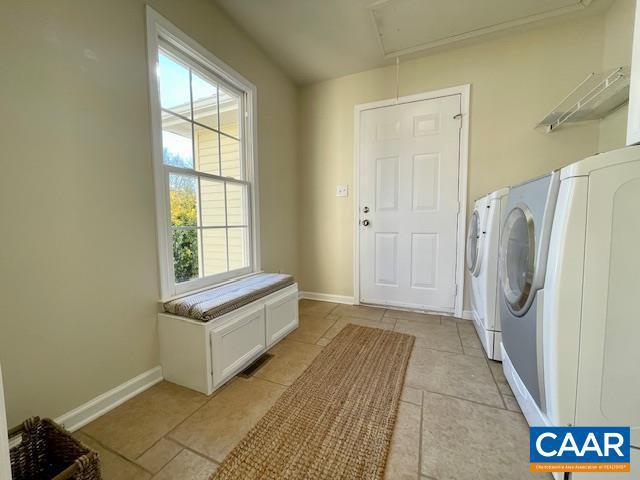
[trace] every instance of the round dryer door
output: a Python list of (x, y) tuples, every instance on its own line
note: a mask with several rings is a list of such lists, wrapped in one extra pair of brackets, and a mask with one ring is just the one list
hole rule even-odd
[(534, 272), (535, 242), (534, 222), (531, 213), (527, 207), (522, 204), (513, 208), (506, 217), (500, 249), (500, 269), (502, 288), (510, 311), (517, 316), (524, 315), (528, 309), (530, 296), (534, 293), (532, 287)]
[(480, 230), (480, 220), (478, 211), (474, 210), (469, 226), (466, 248), (466, 254), (467, 268), (472, 275), (476, 273), (479, 262)]

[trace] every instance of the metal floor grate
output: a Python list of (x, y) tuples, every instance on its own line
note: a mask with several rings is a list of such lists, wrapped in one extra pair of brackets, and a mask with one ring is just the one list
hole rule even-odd
[(253, 376), (256, 371), (273, 357), (273, 354), (265, 353), (257, 359), (246, 368), (237, 375), (244, 378), (249, 378)]

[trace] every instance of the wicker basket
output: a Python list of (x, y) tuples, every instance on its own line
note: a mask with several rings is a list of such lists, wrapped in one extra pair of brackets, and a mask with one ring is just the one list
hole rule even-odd
[(22, 434), (22, 442), (10, 450), (10, 455), (13, 480), (67, 480), (71, 479), (80, 480), (101, 480), (100, 466), (98, 454), (88, 448), (71, 436), (69, 432), (51, 420), (35, 417), (26, 421), (21, 425), (9, 431), (9, 437)]

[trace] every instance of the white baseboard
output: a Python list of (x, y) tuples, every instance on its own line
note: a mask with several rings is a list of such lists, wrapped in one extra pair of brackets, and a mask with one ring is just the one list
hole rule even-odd
[(300, 291), (299, 296), (300, 299), (305, 299), (336, 303), (351, 305), (355, 304), (354, 303), (354, 297), (321, 293)]
[(92, 421), (112, 410), (123, 403), (163, 380), (162, 371), (161, 366), (157, 366), (100, 395), (80, 406), (66, 413), (55, 419), (56, 422), (72, 432), (76, 431)]
[(473, 320), (473, 312), (470, 310), (463, 310), (462, 317), (464, 319), (469, 320)]

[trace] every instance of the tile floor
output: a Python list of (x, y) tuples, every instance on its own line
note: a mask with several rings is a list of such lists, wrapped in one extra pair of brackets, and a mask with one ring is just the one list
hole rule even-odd
[(77, 437), (101, 454), (105, 480), (154, 479), (206, 480), (228, 453), (266, 412), (282, 393), (305, 369), (325, 346), (349, 323), (394, 330), (416, 336), (416, 342), (408, 369), (386, 472), (386, 480), (463, 480), (552, 478), (528, 473), (528, 428), (502, 372), (501, 364), (486, 360), (472, 322), (455, 318), (302, 300), (300, 304), (300, 327), (270, 351), (275, 355), (249, 379), (236, 378), (209, 397), (167, 382), (156, 385), (75, 433)]

